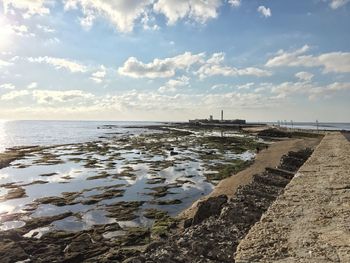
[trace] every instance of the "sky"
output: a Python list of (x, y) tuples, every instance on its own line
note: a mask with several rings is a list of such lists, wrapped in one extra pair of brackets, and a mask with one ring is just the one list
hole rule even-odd
[(120, 120), (181, 121), (196, 118), (219, 117), (222, 109), (226, 119), (245, 119), (249, 121), (291, 121), (350, 122), (350, 0), (122, 0), (0, 0), (0, 119)]

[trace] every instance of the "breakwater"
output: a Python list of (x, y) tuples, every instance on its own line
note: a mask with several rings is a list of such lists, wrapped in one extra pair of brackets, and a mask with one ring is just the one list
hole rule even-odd
[(326, 135), (307, 162), (301, 167), (297, 174), (285, 189), (284, 194), (277, 199), (262, 218), (250, 231), (243, 241), (239, 244), (235, 258), (236, 262), (244, 263), (249, 262), (350, 262), (350, 204), (350, 144), (341, 133), (337, 132)]

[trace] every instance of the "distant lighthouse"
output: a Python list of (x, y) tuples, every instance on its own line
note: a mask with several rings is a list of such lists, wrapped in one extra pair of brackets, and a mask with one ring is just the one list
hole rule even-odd
[(223, 118), (223, 110), (221, 110), (221, 121), (225, 120)]

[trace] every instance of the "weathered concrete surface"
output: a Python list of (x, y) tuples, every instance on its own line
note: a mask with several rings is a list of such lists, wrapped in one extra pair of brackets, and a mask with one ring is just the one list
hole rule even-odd
[(350, 140), (350, 131), (345, 132), (341, 133), (346, 137), (349, 142)]
[(236, 262), (281, 262), (285, 263), (290, 262), (350, 262), (350, 142), (339, 132), (326, 135), (307, 162), (301, 167), (298, 173), (288, 185), (285, 190), (284, 194), (277, 199), (261, 219), (251, 230), (239, 245), (235, 257)]

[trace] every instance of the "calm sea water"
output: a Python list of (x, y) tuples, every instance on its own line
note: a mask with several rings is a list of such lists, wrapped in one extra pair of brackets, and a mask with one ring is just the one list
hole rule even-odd
[[(350, 131), (350, 123), (318, 123), (318, 125), (317, 126), (316, 122), (294, 122), (293, 125), (289, 122), (288, 122), (285, 124), (280, 125), (283, 127), (302, 129), (308, 129), (317, 130), (315, 129), (324, 130), (345, 130)], [(272, 123), (275, 124), (277, 123)]]
[[(85, 142), (93, 140), (97, 140), (102, 136), (114, 136), (117, 134), (136, 134), (145, 132), (147, 131), (141, 127), (147, 125), (155, 125), (160, 124), (155, 122), (127, 122), (105, 121), (0, 121), (0, 152), (3, 152), (7, 148), (15, 146), (48, 145), (64, 144), (73, 143)], [(125, 128), (129, 126), (135, 127), (139, 126), (141, 128)], [(114, 126), (110, 129), (108, 129), (109, 126)]]
[[(147, 132), (142, 126), (149, 125), (156, 125), (161, 124), (156, 122), (127, 122), (105, 121), (0, 121), (0, 152), (3, 152), (7, 148), (15, 146), (49, 145), (84, 142), (98, 139), (102, 136), (111, 136), (117, 133), (122, 134), (135, 134)], [(350, 123), (319, 123), (319, 129), (332, 130), (350, 130)], [(310, 129), (316, 129), (316, 123), (306, 123), (296, 122), (293, 125), (294, 128)], [(112, 129), (105, 129), (109, 125), (113, 126)], [(126, 128), (129, 126), (135, 127), (139, 126), (141, 128)], [(291, 127), (291, 123), (287, 123), (287, 127)]]

